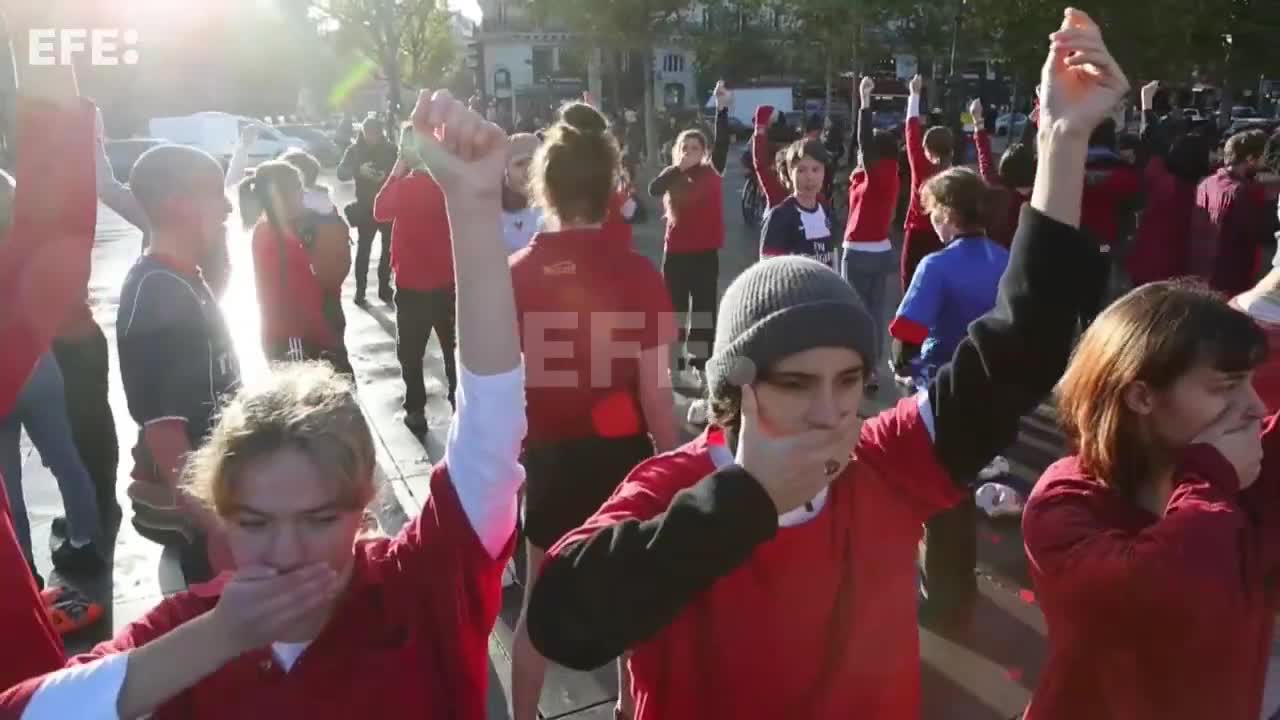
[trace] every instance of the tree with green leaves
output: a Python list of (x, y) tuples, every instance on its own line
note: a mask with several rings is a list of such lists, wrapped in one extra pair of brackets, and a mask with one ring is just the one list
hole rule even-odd
[(378, 66), (388, 85), (388, 100), (393, 108), (407, 110), (402, 101), (402, 88), (405, 81), (417, 86), (447, 86), (459, 65), (460, 56), (450, 32), (451, 14), (436, 0), (312, 0), (312, 8), (324, 17), (336, 23), (336, 41), (340, 48), (357, 50)]
[(684, 28), (684, 22), (692, 0), (534, 0), (536, 12), (542, 18), (557, 17), (574, 31), (583, 34), (591, 46), (638, 52), (642, 56), (644, 84), (644, 121), (647, 165), (655, 169), (659, 162), (653, 59), (655, 48), (679, 34)]

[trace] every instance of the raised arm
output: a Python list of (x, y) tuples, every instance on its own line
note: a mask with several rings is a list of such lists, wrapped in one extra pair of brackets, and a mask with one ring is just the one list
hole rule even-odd
[(858, 88), (860, 107), (857, 120), (855, 143), (859, 150), (862, 169), (868, 173), (879, 159), (878, 151), (873, 140), (873, 113), (871, 105), (875, 82), (873, 78), (867, 76), (862, 78)]
[(754, 117), (754, 132), (751, 145), (753, 170), (757, 181), (765, 195), (766, 201), (770, 208), (777, 206), (787, 197), (788, 193), (778, 177), (773, 154), (770, 152), (771, 144), (768, 137), (768, 129), (774, 110), (773, 106), (759, 106)]
[(238, 184), (244, 179), (248, 164), (248, 157), (251, 147), (257, 142), (259, 130), (255, 124), (247, 124), (242, 129), (239, 139), (229, 160), (224, 180), (225, 187), (230, 188)]
[(908, 160), (911, 171), (913, 188), (917, 187), (932, 166), (925, 153), (923, 142), (923, 131), (921, 116), (921, 94), (923, 87), (923, 78), (919, 75), (915, 75), (909, 83), (910, 94), (908, 100), (906, 126), (906, 141)]
[(1078, 232), (1089, 134), (1128, 90), (1128, 81), (1103, 44), (1100, 30), (1085, 13), (1069, 9), (1061, 29), (1052, 36), (1053, 43), (1043, 71), (1044, 100), (1036, 178), (1029, 209), (1024, 209), (993, 310), (973, 324), (948, 365), (942, 368), (928, 390), (928, 402), (934, 417), (936, 456), (955, 478), (971, 478), (998, 452), (1015, 441), (1020, 416), (1034, 408), (1063, 374), (1072, 345), (1079, 310), (1088, 299), (1081, 279), (1099, 271), (1094, 247)]
[(974, 131), (973, 135), (980, 175), (989, 183), (994, 184), (998, 182), (998, 177), (992, 155), (990, 137), (985, 128), (983, 109), (980, 99), (974, 99), (970, 105), (969, 111), (973, 119)]
[(429, 97), (424, 90), (412, 115), (423, 160), (445, 193), (452, 238), (457, 294), (457, 325), (460, 380), (457, 411), (446, 442), (445, 463), (461, 505), (484, 548), (496, 559), (510, 546), (516, 523), (517, 492), (525, 477), (518, 458), (526, 428), (523, 375), (508, 255), (501, 228), (501, 191), (505, 169), (506, 136), (499, 127), (470, 111), (443, 90)]
[(713, 133), (711, 152), (711, 162), (717, 173), (723, 175), (727, 162), (730, 139), (730, 133), (728, 123), (728, 117), (731, 95), (723, 81), (718, 81), (714, 91), (717, 109)]
[(1153, 81), (1142, 87), (1141, 92), (1141, 123), (1140, 127), (1141, 149), (1142, 156), (1138, 165), (1142, 166), (1152, 158), (1167, 158), (1170, 142), (1165, 124), (1161, 122), (1154, 109), (1154, 100), (1159, 87), (1158, 81)]

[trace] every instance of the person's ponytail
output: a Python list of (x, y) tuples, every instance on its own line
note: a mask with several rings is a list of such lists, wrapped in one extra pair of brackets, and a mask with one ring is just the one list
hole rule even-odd
[(578, 223), (600, 223), (605, 219), (610, 199), (614, 191), (619, 165), (619, 149), (606, 120), (597, 110), (583, 103), (573, 103), (564, 107), (559, 121), (552, 126), (535, 153), (530, 169), (531, 198), (539, 205), (565, 222)]
[(301, 174), (293, 165), (282, 161), (271, 161), (259, 165), (252, 174), (240, 182), (238, 190), (241, 219), (246, 229), (252, 228), (264, 214), (271, 226), (277, 230), (285, 229), (285, 223), (289, 218), (281, 216), (281, 209), (286, 206), (282, 203), (286, 193), (294, 193), (300, 197), (303, 190), (303, 182)]

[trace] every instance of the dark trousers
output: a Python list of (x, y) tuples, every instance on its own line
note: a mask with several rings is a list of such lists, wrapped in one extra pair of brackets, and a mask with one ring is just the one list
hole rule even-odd
[(719, 266), (717, 250), (686, 253), (666, 253), (663, 263), (663, 275), (679, 325), (678, 349), (683, 353), (677, 356), (677, 369), (681, 369), (687, 355), (689, 365), (699, 370), (704, 368), (714, 343)]
[(381, 233), (381, 251), (377, 272), (380, 291), (391, 292), (390, 247), (392, 224), (379, 224), (371, 221), (358, 225), (357, 250), (354, 265), (357, 295), (364, 296), (367, 285), (367, 276), (372, 244), (375, 235)]
[(971, 607), (976, 595), (977, 510), (972, 492), (966, 489), (964, 499), (955, 507), (936, 515), (926, 523), (920, 561), (923, 583), (927, 599), (926, 614), (934, 618), (945, 619)]
[(904, 294), (909, 287), (917, 266), (927, 255), (942, 248), (942, 244), (933, 229), (929, 228), (924, 230), (907, 230), (904, 237), (904, 244), (901, 256), (900, 277)]
[(93, 332), (87, 337), (55, 340), (53, 351), (63, 376), (68, 414), (73, 438), (82, 461), (94, 484), (99, 512), (108, 518), (118, 505), (115, 494), (119, 452), (115, 423), (109, 401), (109, 361), (107, 341), (101, 329), (95, 324)]
[(408, 413), (421, 412), (425, 409), (426, 397), (423, 362), (426, 348), (432, 332), (436, 333), (442, 350), (448, 386), (448, 400), (453, 404), (457, 381), (455, 353), (455, 293), (453, 287), (429, 291), (398, 289), (395, 296), (397, 327), (397, 353), (406, 389), (403, 407)]

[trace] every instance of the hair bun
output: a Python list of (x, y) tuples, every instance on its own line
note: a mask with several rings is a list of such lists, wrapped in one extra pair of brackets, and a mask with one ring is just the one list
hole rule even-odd
[(608, 127), (606, 119), (600, 112), (587, 104), (578, 102), (567, 105), (561, 112), (561, 122), (571, 127), (581, 133), (593, 133), (602, 134), (606, 132)]

